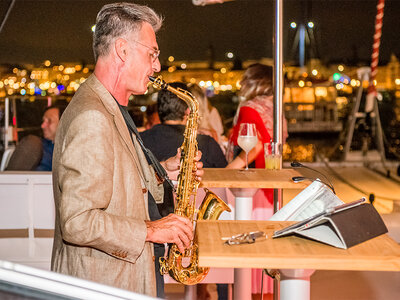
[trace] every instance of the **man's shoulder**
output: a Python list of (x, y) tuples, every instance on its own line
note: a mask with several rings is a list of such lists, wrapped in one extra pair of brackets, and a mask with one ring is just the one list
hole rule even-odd
[(144, 131), (140, 132), (140, 134), (142, 138), (146, 138), (152, 136), (153, 136), (158, 133), (163, 131), (163, 127), (162, 124), (157, 124), (152, 127)]
[(199, 134), (198, 133), (197, 138), (199, 142), (210, 143), (214, 144), (214, 143), (218, 144), (217, 143), (214, 138), (213, 138), (210, 136), (206, 134)]
[(200, 151), (202, 151), (204, 158), (204, 167), (215, 168), (224, 168), (227, 164), (224, 154), (221, 148), (214, 138), (208, 135), (200, 134), (197, 136), (198, 140), (198, 146)]
[(198, 134), (197, 137), (198, 145), (200, 150), (205, 149), (209, 149), (220, 148), (219, 144), (216, 142), (214, 138), (208, 135), (202, 134)]
[(88, 80), (82, 84), (73, 97), (63, 115), (69, 116), (69, 118), (74, 117), (83, 113), (87, 111), (98, 111), (107, 116), (109, 113), (114, 114), (115, 110), (112, 103), (113, 99), (109, 99), (106, 95), (99, 94), (94, 87), (96, 86), (96, 82), (90, 82), (88, 78)]
[(85, 82), (79, 87), (72, 99), (70, 104), (80, 103), (78, 104), (80, 105), (95, 105), (99, 103), (100, 97), (91, 86), (89, 83)]
[(41, 140), (43, 147), (52, 148), (54, 147), (54, 145), (53, 141), (49, 140), (45, 138), (41, 138)]

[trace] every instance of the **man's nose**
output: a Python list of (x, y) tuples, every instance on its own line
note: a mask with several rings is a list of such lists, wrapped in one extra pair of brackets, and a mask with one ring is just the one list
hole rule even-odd
[(161, 68), (161, 65), (158, 57), (153, 64), (153, 71), (156, 72), (160, 72)]

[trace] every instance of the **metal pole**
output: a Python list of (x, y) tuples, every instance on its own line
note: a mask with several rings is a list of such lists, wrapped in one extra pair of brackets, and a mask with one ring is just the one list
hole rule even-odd
[(12, 0), (12, 1), (9, 6), (2, 22), (0, 26), (0, 34), (1, 32), (4, 27), (6, 22), (13, 7), (16, 1), (17, 0)]
[[(281, 158), (280, 166), (282, 166), (282, 137), (283, 115), (283, 111), (282, 107), (283, 103), (283, 49), (282, 45), (283, 39), (282, 27), (283, 9), (283, 0), (276, 0), (275, 9), (275, 18), (274, 53), (274, 116), (274, 125), (273, 140), (277, 146), (275, 154), (280, 154)], [(275, 199), (274, 195), (274, 209), (279, 210), (281, 207), (281, 199)]]
[(304, 24), (300, 24), (299, 27), (299, 62), (301, 71), (306, 71), (304, 70), (305, 64), (305, 33), (306, 29)]
[(5, 119), (4, 117), (5, 122), (4, 127), (4, 151), (8, 149), (9, 144), (8, 139), (9, 121), (9, 99), (7, 96), (5, 99), (5, 109), (4, 114), (5, 112)]
[[(283, 100), (283, 32), (282, 28), (283, 10), (283, 0), (276, 0), (275, 5), (275, 21), (274, 44), (274, 117), (274, 125), (273, 140), (276, 146), (275, 153), (280, 155), (280, 169), (282, 166), (282, 140), (283, 112), (282, 108)], [(274, 213), (282, 207), (282, 189), (274, 189)], [(280, 300), (280, 285), (279, 276), (274, 276), (274, 300)]]

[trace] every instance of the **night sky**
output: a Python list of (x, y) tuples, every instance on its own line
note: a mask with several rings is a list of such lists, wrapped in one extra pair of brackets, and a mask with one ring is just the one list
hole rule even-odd
[[(214, 49), (215, 60), (225, 60), (225, 52), (232, 51), (242, 60), (272, 57), (272, 43), (274, 16), (274, 0), (240, 0), (201, 7), (193, 5), (191, 0), (149, 0), (135, 2), (149, 5), (165, 17), (164, 26), (158, 34), (158, 41), (161, 52), (161, 62), (171, 54), (178, 60), (206, 60), (210, 47)], [(53, 62), (77, 62), (94, 63), (91, 46), (92, 36), (91, 27), (95, 21), (96, 14), (103, 4), (115, 1), (105, 1), (49, 0), (45, 1), (17, 0), (5, 26), (0, 34), (0, 63), (40, 63), (47, 59)], [(315, 24), (314, 33), (317, 56), (325, 62), (368, 62), (371, 56), (377, 0), (284, 0), (284, 47), (285, 61), (295, 60), (297, 51), (292, 50), (295, 31), (288, 25), (293, 21), (299, 22), (312, 20)], [(386, 63), (393, 52), (400, 58), (400, 0), (386, 0), (381, 51), (381, 63)], [(2, 21), (11, 0), (0, 0), (0, 18)]]

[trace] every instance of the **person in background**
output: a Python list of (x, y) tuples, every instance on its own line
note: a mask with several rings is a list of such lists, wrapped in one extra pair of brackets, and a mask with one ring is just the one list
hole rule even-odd
[(199, 129), (199, 133), (207, 134), (211, 136), (221, 145), (223, 142), (223, 138), (224, 128), (222, 122), (221, 117), (217, 109), (211, 105), (206, 95), (200, 86), (196, 84), (189, 84), (188, 86), (189, 90), (197, 100), (199, 103), (199, 110), (200, 120)]
[[(229, 163), (227, 168), (239, 169), (245, 167), (245, 152), (240, 149), (237, 142), (240, 124), (245, 123), (255, 123), (258, 134), (258, 143), (248, 154), (249, 167), (261, 168), (265, 168), (264, 147), (264, 143), (269, 143), (273, 135), (273, 88), (272, 84), (273, 76), (273, 67), (258, 63), (249, 66), (243, 75), (240, 83), (241, 87), (239, 95), (245, 99), (239, 106), (234, 120), (232, 133), (229, 139), (229, 145), (227, 155)], [(253, 219), (258, 220), (266, 220), (273, 214), (273, 189), (262, 189), (257, 192), (253, 198)], [(260, 293), (261, 286), (260, 285), (262, 273), (261, 270), (252, 270), (252, 276), (253, 280), (252, 287), (252, 293), (256, 294)], [(264, 281), (264, 293), (272, 292), (272, 280)], [(286, 119), (283, 119), (283, 144), (288, 136)]]
[(147, 107), (145, 114), (144, 129), (146, 130), (151, 128), (155, 125), (158, 124), (160, 124), (160, 121), (157, 110), (157, 104), (153, 104), (148, 106)]
[[(245, 100), (239, 106), (233, 122), (233, 129), (229, 140), (229, 144), (237, 147), (230, 147), (229, 151), (227, 155), (229, 163), (227, 168), (243, 168), (245, 165), (245, 153), (238, 148), (237, 140), (240, 126), (243, 123), (255, 123), (258, 134), (258, 144), (249, 152), (248, 159), (249, 165), (253, 162), (253, 167), (260, 168), (265, 168), (264, 149), (264, 143), (269, 143), (273, 135), (273, 96), (272, 77), (273, 67), (258, 63), (249, 66), (243, 75), (240, 83), (241, 87), (239, 95)], [(287, 130), (287, 123), (284, 117), (283, 124), (283, 142), (284, 144), (288, 135)]]
[[(176, 149), (182, 145), (184, 137), (183, 136), (188, 115), (189, 115), (189, 109), (186, 103), (174, 94), (166, 90), (159, 90), (157, 100), (157, 109), (159, 117), (161, 123), (155, 125), (151, 128), (141, 133), (145, 146), (149, 148), (159, 160), (164, 160), (176, 155)], [(203, 153), (201, 159), (204, 168), (218, 168), (225, 167), (227, 163), (225, 158), (217, 142), (210, 136), (199, 133), (197, 137), (199, 150)], [(188, 91), (187, 84), (180, 82), (173, 82), (168, 84), (173, 88), (178, 88)]]
[[(159, 50), (155, 34), (161, 26), (163, 20), (149, 7), (132, 3), (123, 2), (104, 5), (97, 16), (93, 39), (95, 62), (94, 72), (78, 89), (61, 118), (56, 137), (53, 160), (53, 186), (56, 214), (54, 240), (51, 267), (53, 271), (152, 296), (164, 297), (163, 279), (159, 271), (159, 257), (164, 255), (164, 243), (175, 243), (181, 252), (185, 251), (193, 238), (193, 227), (190, 219), (174, 214), (161, 218), (156, 203), (163, 200), (163, 180), (168, 180), (166, 173), (175, 180), (179, 172), (180, 153), (163, 162), (158, 162), (151, 153), (142, 148), (140, 136), (127, 108), (130, 96), (144, 94), (147, 90), (150, 75), (160, 71)], [(196, 157), (197, 177), (203, 175), (200, 152)]]
[(58, 105), (54, 105), (46, 108), (46, 109), (42, 118), (42, 122), (41, 126), (43, 134), (43, 138), (31, 135), (24, 137), (17, 146), (11, 157), (6, 170), (39, 171), (52, 171), (52, 161), (55, 137), (59, 122), (60, 119), (65, 109), (65, 106)]
[[(157, 109), (161, 124), (157, 124), (140, 134), (146, 147), (152, 151), (159, 161), (167, 159), (175, 154), (177, 148), (181, 146), (184, 140), (184, 133), (188, 115), (190, 111), (186, 103), (173, 93), (163, 89), (158, 92), (157, 101)], [(209, 135), (199, 133), (197, 136), (198, 148), (202, 154), (201, 160), (204, 168), (224, 168), (227, 164), (225, 157), (218, 143)], [(166, 190), (171, 190), (164, 196), (164, 202), (158, 205), (161, 215), (166, 215), (174, 211), (174, 200), (171, 189), (165, 185)], [(199, 299), (208, 299), (209, 293), (207, 287), (211, 285), (199, 284), (197, 290)], [(217, 285), (218, 299), (227, 299), (227, 285), (221, 284)], [(175, 89), (179, 88), (188, 91), (187, 84), (180, 82), (173, 82), (168, 84)], [(219, 190), (219, 196), (224, 197)], [(198, 196), (202, 197), (199, 190)]]
[[(150, 149), (159, 160), (165, 160), (175, 155), (177, 149), (182, 145), (184, 138), (184, 132), (188, 114), (189, 114), (189, 109), (186, 103), (174, 94), (166, 90), (159, 90), (157, 100), (157, 109), (159, 117), (161, 123), (156, 125), (140, 134), (146, 147)], [(208, 135), (197, 134), (198, 148), (202, 153), (201, 161), (204, 168), (224, 168), (227, 164), (225, 157), (216, 141)], [(158, 205), (161, 215), (166, 215), (174, 211), (173, 204), (173, 198), (171, 193), (168, 193), (168, 199), (164, 199), (163, 203)], [(187, 85), (181, 82), (174, 82), (169, 84), (171, 87), (180, 88), (184, 90), (188, 90)]]
[(41, 126), (43, 133), (43, 155), (41, 160), (39, 164), (35, 170), (38, 171), (52, 171), (52, 161), (54, 146), (55, 137), (59, 122), (64, 111), (66, 107), (58, 106), (51, 106), (46, 109), (43, 117), (43, 121)]

